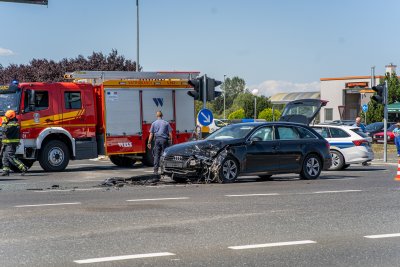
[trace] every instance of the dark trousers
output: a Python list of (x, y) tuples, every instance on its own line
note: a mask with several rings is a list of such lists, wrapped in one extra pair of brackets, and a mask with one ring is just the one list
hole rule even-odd
[(159, 166), (160, 162), (160, 158), (162, 154), (166, 147), (168, 147), (168, 140), (166, 139), (160, 138), (156, 138), (153, 150), (154, 162), (154, 171), (158, 171)]
[(3, 144), (4, 148), (3, 149), (3, 158), (2, 156), (3, 171), (10, 171), (10, 168), (11, 164), (15, 166), (21, 171), (26, 171), (27, 167), (18, 159), (15, 156), (16, 149), (17, 145), (15, 144)]

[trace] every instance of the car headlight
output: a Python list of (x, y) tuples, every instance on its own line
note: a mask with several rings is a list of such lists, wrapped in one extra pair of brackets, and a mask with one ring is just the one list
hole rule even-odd
[(168, 154), (164, 151), (162, 155), (162, 157), (164, 157)]

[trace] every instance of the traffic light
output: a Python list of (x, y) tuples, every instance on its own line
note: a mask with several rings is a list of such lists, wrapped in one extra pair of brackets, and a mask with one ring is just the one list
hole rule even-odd
[(189, 80), (188, 83), (189, 85), (193, 86), (193, 90), (187, 92), (188, 95), (194, 98), (194, 100), (198, 100), (202, 101), (203, 99), (203, 91), (204, 81), (203, 83), (204, 78), (202, 75), (201, 77), (197, 77), (199, 78)]
[(371, 89), (377, 93), (371, 98), (372, 99), (381, 104), (384, 104), (384, 98), (385, 86), (384, 84), (380, 84), (376, 86), (371, 87), (373, 88)]
[(221, 95), (221, 92), (219, 91), (215, 91), (215, 87), (216, 87), (222, 84), (222, 82), (214, 79), (212, 78), (207, 78), (207, 101), (211, 101), (215, 99), (217, 97)]

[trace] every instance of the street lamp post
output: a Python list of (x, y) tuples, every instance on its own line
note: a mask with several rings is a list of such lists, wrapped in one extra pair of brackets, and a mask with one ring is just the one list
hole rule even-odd
[(226, 75), (224, 75), (224, 93), (223, 102), (223, 106), (224, 120), (226, 119)]
[(137, 12), (137, 57), (136, 68), (136, 72), (139, 72), (139, 0), (136, 0)]
[(253, 88), (252, 93), (254, 96), (254, 120), (258, 119), (257, 118), (257, 95), (259, 91), (258, 89), (254, 89)]

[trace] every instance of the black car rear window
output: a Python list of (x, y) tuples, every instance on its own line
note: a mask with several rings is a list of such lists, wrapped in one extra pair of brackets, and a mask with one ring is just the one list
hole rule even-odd
[(301, 127), (297, 127), (298, 132), (299, 132), (301, 140), (302, 139), (315, 139), (317, 138), (312, 132), (305, 128)]

